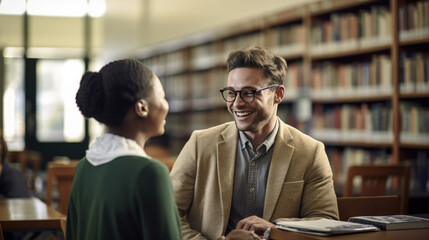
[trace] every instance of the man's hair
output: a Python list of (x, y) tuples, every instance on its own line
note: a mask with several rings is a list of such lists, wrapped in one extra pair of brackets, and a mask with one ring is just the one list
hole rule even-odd
[(257, 46), (252, 46), (240, 50), (232, 51), (229, 55), (227, 61), (227, 67), (229, 72), (233, 70), (233, 69), (246, 67), (249, 68), (259, 68), (264, 70), (264, 75), (268, 80), (269, 84), (278, 84), (283, 85), (286, 77), (287, 64), (285, 60), (281, 57), (275, 55), (267, 50)]

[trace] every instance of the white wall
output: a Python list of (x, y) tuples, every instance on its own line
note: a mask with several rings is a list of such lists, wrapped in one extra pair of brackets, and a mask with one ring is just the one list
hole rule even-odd
[[(84, 24), (83, 19), (77, 18), (63, 18), (51, 17), (29, 16), (30, 25), (29, 26), (29, 47), (46, 47), (69, 48), (79, 48), (83, 47), (84, 41), (83, 34)], [(11, 15), (0, 15), (0, 47), (23, 47), (23, 16)], [(101, 47), (104, 41), (102, 31), (102, 19), (97, 19), (93, 19), (93, 28), (94, 34), (93, 45), (97, 47)]]
[[(218, 0), (214, 1), (208, 0), (107, 0), (107, 9), (104, 18), (93, 19), (93, 39), (92, 44), (95, 49), (100, 48), (114, 52), (125, 52), (154, 45), (179, 38), (187, 37), (194, 34), (219, 29), (229, 25), (242, 23), (249, 19), (254, 19), (271, 13), (319, 0)], [(36, 17), (30, 15), (30, 47), (67, 47), (78, 48), (83, 47), (83, 19), (74, 18)], [(0, 15), (0, 47), (15, 46), (13, 47), (23, 46), (22, 16)]]

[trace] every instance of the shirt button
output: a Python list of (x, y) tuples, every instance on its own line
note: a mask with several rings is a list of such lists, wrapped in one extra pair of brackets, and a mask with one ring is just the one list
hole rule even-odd
[(253, 193), (254, 192), (254, 188), (253, 187), (249, 189), (250, 193)]
[(251, 164), (252, 167), (256, 166), (255, 165), (255, 161), (252, 161)]

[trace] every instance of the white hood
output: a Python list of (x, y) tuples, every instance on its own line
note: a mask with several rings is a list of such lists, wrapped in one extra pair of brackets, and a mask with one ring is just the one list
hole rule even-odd
[(128, 155), (148, 157), (144, 150), (133, 140), (122, 137), (109, 133), (105, 133), (96, 139), (96, 141), (90, 145), (89, 149), (86, 152), (86, 157), (92, 165), (97, 166), (102, 164), (107, 163), (118, 157)]

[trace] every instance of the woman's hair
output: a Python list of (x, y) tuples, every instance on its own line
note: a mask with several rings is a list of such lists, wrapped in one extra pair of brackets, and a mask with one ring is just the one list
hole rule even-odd
[(102, 123), (108, 126), (121, 126), (124, 118), (128, 110), (134, 105), (136, 101), (147, 96), (152, 84), (153, 72), (147, 67), (139, 61), (131, 59), (124, 59), (111, 62), (106, 65), (98, 72), (86, 72), (82, 77), (79, 89), (76, 95), (76, 102), (79, 109), (86, 118), (93, 118)]
[(283, 85), (285, 80), (286, 76), (287, 65), (285, 60), (281, 57), (277, 56), (266, 50), (262, 48), (256, 46), (252, 46), (241, 50), (237, 50), (230, 53), (228, 57), (227, 62), (228, 71), (231, 71), (236, 68), (241, 68), (245, 67), (250, 68), (259, 68), (264, 70), (264, 75), (268, 80), (270, 84), (276, 84)]

